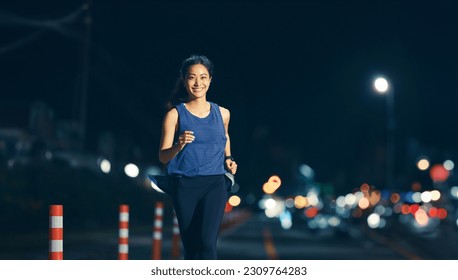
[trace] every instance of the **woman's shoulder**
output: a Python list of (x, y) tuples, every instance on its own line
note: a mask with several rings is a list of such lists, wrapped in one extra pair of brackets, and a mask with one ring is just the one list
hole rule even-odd
[(169, 109), (166, 113), (167, 114), (177, 114), (177, 115), (184, 110), (185, 106), (184, 107), (184, 103), (180, 102), (182, 103), (179, 103), (174, 105), (170, 108)]
[(222, 114), (224, 113), (222, 112), (227, 113), (228, 111), (228, 109), (216, 103), (208, 101), (208, 103), (210, 103), (212, 107), (219, 109)]
[(230, 116), (230, 113), (229, 109), (225, 108), (226, 107), (220, 106), (218, 105), (220, 111), (223, 118), (223, 120), (227, 120)]
[(226, 110), (228, 109), (216, 103), (208, 101), (212, 106), (216, 106), (215, 107), (220, 109), (221, 110)]
[(168, 119), (177, 119), (178, 117), (178, 111), (176, 107), (173, 107), (169, 109), (165, 114), (165, 118)]

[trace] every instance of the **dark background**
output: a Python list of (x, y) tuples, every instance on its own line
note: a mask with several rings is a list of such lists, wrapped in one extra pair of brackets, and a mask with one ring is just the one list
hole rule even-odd
[[(414, 1), (223, 1), (216, 2), (196, 1), (41, 1), (19, 0), (0, 4), (0, 128), (26, 130), (42, 140), (41, 145), (53, 150), (71, 150), (83, 154), (102, 155), (116, 161), (160, 166), (157, 156), (164, 105), (175, 83), (181, 61), (191, 54), (206, 54), (215, 64), (214, 80), (207, 98), (231, 110), (230, 132), (233, 154), (239, 165), (238, 179), (243, 190), (257, 192), (270, 175), (277, 174), (282, 178), (285, 193), (296, 192), (299, 164), (308, 164), (315, 172), (315, 181), (332, 186), (336, 194), (348, 192), (366, 182), (384, 188), (386, 145), (386, 97), (376, 94), (371, 85), (375, 76), (384, 75), (389, 79), (395, 94), (396, 143), (395, 175), (397, 188), (409, 189), (412, 182), (422, 178), (415, 165), (419, 156), (428, 156), (433, 163), (456, 158), (458, 137), (456, 129), (458, 40), (458, 5), (453, 1), (421, 3)], [(46, 108), (49, 120), (40, 126), (34, 123), (33, 108)]]

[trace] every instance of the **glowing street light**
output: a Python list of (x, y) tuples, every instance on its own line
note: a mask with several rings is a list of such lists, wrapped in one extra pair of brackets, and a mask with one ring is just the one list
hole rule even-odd
[(394, 162), (395, 148), (395, 124), (394, 101), (394, 93), (393, 86), (389, 83), (387, 79), (383, 77), (379, 77), (374, 80), (374, 89), (380, 94), (386, 95), (386, 100), (387, 104), (386, 109), (387, 140), (386, 165), (386, 187), (390, 188), (394, 187)]
[(375, 79), (374, 83), (374, 87), (377, 92), (381, 94), (385, 94), (388, 90), (389, 86), (388, 82), (385, 78), (381, 77)]

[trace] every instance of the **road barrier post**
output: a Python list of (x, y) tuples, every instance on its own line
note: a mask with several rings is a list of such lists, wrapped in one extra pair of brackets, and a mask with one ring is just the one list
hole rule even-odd
[(121, 260), (126, 260), (128, 259), (128, 255), (129, 243), (128, 245), (129, 237), (129, 206), (125, 204), (121, 204), (119, 207), (119, 229), (118, 250), (118, 259)]
[(49, 260), (63, 260), (63, 205), (50, 205), (49, 212), (49, 252), (48, 256)]

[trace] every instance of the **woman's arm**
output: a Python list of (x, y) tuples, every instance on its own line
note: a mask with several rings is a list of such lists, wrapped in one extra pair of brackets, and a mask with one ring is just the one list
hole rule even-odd
[(163, 121), (159, 152), (159, 160), (164, 164), (166, 164), (178, 154), (186, 145), (194, 140), (193, 132), (189, 131), (185, 131), (182, 135), (179, 136), (178, 143), (175, 144), (173, 143), (178, 122), (178, 111), (174, 108), (169, 110), (164, 117)]
[(231, 156), (231, 158), (225, 159), (225, 166), (228, 171), (232, 174), (235, 174), (237, 170), (237, 165), (235, 161), (232, 157), (231, 151), (231, 143), (229, 133), (229, 131), (230, 111), (224, 107), (220, 107), (221, 112), (223, 119), (225, 130), (225, 134), (227, 139), (225, 148), (224, 153), (226, 157), (227, 157)]

